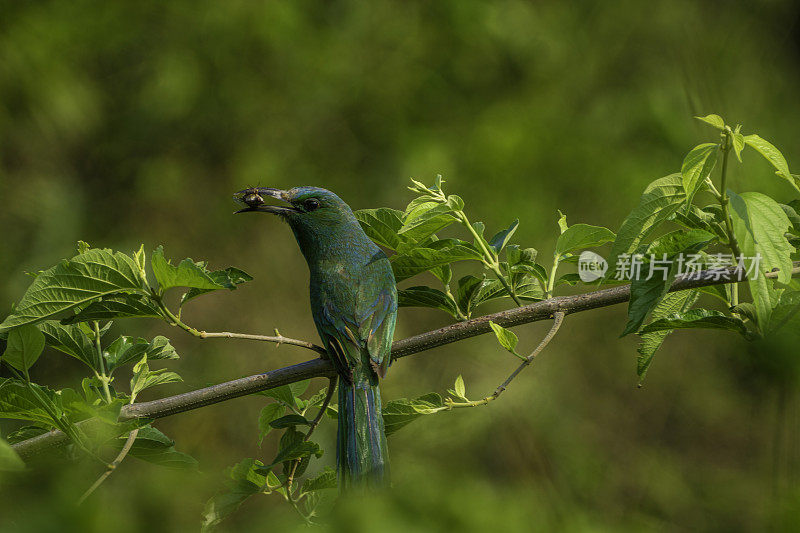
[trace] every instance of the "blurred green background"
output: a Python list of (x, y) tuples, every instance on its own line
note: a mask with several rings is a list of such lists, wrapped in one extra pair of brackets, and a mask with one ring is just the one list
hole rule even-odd
[[(238, 266), (257, 278), (234, 293), (208, 295), (189, 305), (183, 319), (199, 329), (270, 333), (274, 328), (297, 338), (317, 339), (308, 309), (306, 267), (287, 228), (266, 217), (232, 216), (231, 193), (247, 186), (317, 185), (337, 191), (354, 209), (383, 206), (402, 209), (411, 198), (406, 186), (411, 175), (429, 183), (438, 172), (446, 176), (448, 191), (463, 196), (472, 220), (484, 220), (490, 233), (520, 217), (517, 241), (548, 257), (557, 233), (556, 208), (571, 220), (617, 228), (649, 180), (677, 171), (688, 148), (715, 135), (691, 116), (716, 112), (777, 144), (794, 169), (800, 165), (798, 86), (800, 79), (800, 9), (792, 1), (708, 2), (545, 2), (456, 0), (433, 2), (240, 1), (32, 2), (0, 0), (0, 303), (7, 311), (31, 280), (25, 274), (72, 255), (77, 239), (125, 251), (164, 244), (168, 257), (206, 259), (213, 267)], [(677, 333), (665, 343), (642, 390), (635, 387), (635, 338), (618, 339), (626, 311), (622, 306), (573, 316), (539, 361), (492, 406), (422, 418), (390, 438), (395, 490), (372, 501), (341, 505), (329, 519), (331, 529), (354, 531), (487, 531), (790, 530), (800, 516), (796, 346), (749, 346), (722, 332)], [(0, 531), (190, 531), (198, 528), (203, 505), (222, 485), (224, 468), (246, 457), (272, 458), (275, 436), (257, 447), (257, 415), (265, 399), (251, 396), (166, 419), (155, 424), (200, 462), (200, 473), (165, 470), (130, 458), (81, 509), (73, 504), (99, 473), (95, 464), (53, 464), (0, 481)], [(170, 336), (182, 358), (175, 366), (186, 382), (159, 388), (143, 399), (171, 394), (305, 360), (309, 355), (300, 349), (226, 340), (198, 340), (160, 323), (130, 320), (116, 324), (115, 333)], [(382, 388), (385, 400), (445, 390), (461, 372), (473, 397), (488, 394), (517, 363), (484, 336), (431, 351), (396, 363)], [(276, 497), (254, 498), (220, 528), (224, 531), (304, 529), (289, 507)], [(794, 194), (751, 152), (730, 177), (734, 191), (758, 190), (788, 201)], [(33, 378), (53, 386), (75, 386), (83, 373), (77, 362), (51, 352), (33, 369)], [(406, 308), (400, 312), (397, 339), (448, 323), (443, 313)], [(547, 325), (517, 327), (522, 349), (535, 346)], [(332, 462), (334, 423), (318, 431)]]

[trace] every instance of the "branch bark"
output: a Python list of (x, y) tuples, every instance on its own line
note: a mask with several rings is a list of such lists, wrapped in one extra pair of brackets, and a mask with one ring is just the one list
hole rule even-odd
[[(492, 321), (507, 328), (551, 318), (555, 312), (570, 314), (622, 303), (630, 300), (630, 284), (572, 296), (556, 297), (462, 322), (393, 342), (391, 355), (394, 360), (492, 331), (488, 322)], [(290, 366), (161, 399), (123, 406), (120, 416), (121, 420), (142, 419), (157, 419), (287, 384), (312, 378), (336, 376), (333, 366), (328, 360), (319, 358)], [(57, 429), (18, 443), (12, 446), (22, 458), (27, 458), (68, 441), (65, 434)], [(704, 271), (680, 277), (673, 282), (670, 292), (715, 285), (728, 284), (735, 274), (732, 268), (728, 273), (731, 277), (727, 279), (717, 271)], [(800, 263), (795, 261), (792, 275), (800, 274)], [(764, 275), (769, 278), (777, 278), (776, 271)]]

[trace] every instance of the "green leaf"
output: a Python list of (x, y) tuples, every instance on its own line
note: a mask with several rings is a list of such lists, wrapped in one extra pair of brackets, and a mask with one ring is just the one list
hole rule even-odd
[(135, 398), (140, 392), (157, 385), (183, 381), (181, 377), (176, 373), (165, 369), (150, 371), (147, 362), (147, 357), (145, 354), (141, 359), (133, 368), (133, 376), (130, 382), (131, 397)]
[(27, 384), (19, 380), (13, 379), (0, 378), (0, 418), (6, 418), (39, 422), (53, 427), (54, 422), (48, 413), (46, 407), (59, 416), (63, 415), (64, 411), (60, 396), (50, 389), (33, 383)]
[(387, 402), (382, 411), (386, 436), (390, 435), (413, 421), (421, 416), (434, 413), (444, 406), (441, 397), (435, 393), (430, 393), (414, 399), (401, 398)]
[(232, 480), (227, 491), (222, 492), (209, 499), (205, 506), (203, 513), (202, 532), (210, 531), (223, 520), (238, 509), (244, 501), (252, 495), (261, 492), (263, 487), (270, 477), (257, 473), (256, 468), (263, 466), (262, 462), (249, 457), (228, 470)]
[(561, 233), (563, 234), (568, 228), (567, 219), (566, 215), (559, 210), (557, 210), (559, 217), (557, 222)]
[(53, 317), (58, 314), (106, 295), (124, 292), (146, 291), (146, 286), (133, 259), (124, 254), (105, 249), (92, 249), (69, 260), (65, 260), (38, 275), (12, 313), (0, 326), (0, 332), (25, 324), (29, 324)]
[(425, 307), (436, 308), (444, 311), (455, 317), (458, 316), (455, 303), (451, 297), (439, 290), (424, 286), (416, 286), (398, 291), (398, 307)]
[(167, 338), (162, 336), (155, 337), (151, 343), (142, 338), (135, 339), (130, 336), (121, 336), (110, 344), (104, 353), (107, 363), (109, 374), (117, 368), (127, 363), (140, 360), (144, 355), (148, 360), (173, 359), (178, 359), (179, 357)]
[(572, 286), (576, 285), (582, 281), (578, 273), (568, 273), (563, 275), (557, 279), (554, 286), (558, 286), (563, 284), (567, 285)]
[(636, 332), (644, 322), (647, 316), (657, 305), (666, 294), (676, 275), (678, 264), (676, 260), (680, 254), (695, 254), (715, 239), (714, 235), (702, 230), (678, 230), (661, 236), (648, 246), (646, 255), (656, 262), (648, 261), (643, 262), (641, 269), (641, 275), (631, 280), (631, 295), (628, 308), (628, 321), (621, 336)]
[(312, 456), (320, 457), (324, 453), (318, 444), (311, 441), (304, 441), (300, 440), (281, 448), (270, 465), (268, 465), (264, 468), (271, 468), (282, 463)]
[(61, 324), (72, 324), (77, 322), (113, 320), (118, 318), (137, 317), (162, 317), (161, 312), (155, 302), (148, 295), (134, 294), (116, 294), (105, 297), (98, 301), (93, 302), (80, 310), (74, 315), (61, 320)]
[[(684, 290), (666, 294), (653, 310), (652, 315), (653, 320), (658, 320), (671, 315), (688, 310), (698, 299), (698, 290)], [(672, 330), (659, 331), (641, 334), (641, 342), (637, 350), (638, 354), (637, 361), (637, 374), (641, 385), (652, 363), (655, 353)]]
[(763, 157), (769, 161), (776, 170), (776, 174), (788, 181), (799, 193), (800, 191), (800, 180), (790, 173), (787, 162), (781, 153), (774, 145), (755, 134), (744, 136), (745, 143), (758, 151)]
[(710, 114), (703, 117), (696, 116), (695, 118), (704, 122), (720, 130), (724, 130), (725, 126), (724, 120), (718, 115), (714, 114)]
[(612, 231), (604, 227), (594, 226), (583, 224), (576, 224), (566, 229), (558, 238), (555, 251), (559, 255), (574, 251), (598, 246), (614, 240), (616, 236)]
[(151, 259), (151, 266), (161, 289), (164, 290), (175, 287), (186, 287), (199, 289), (214, 290), (222, 289), (226, 287), (214, 281), (204, 267), (200, 266), (191, 259), (187, 258), (180, 262), (177, 266), (173, 266), (164, 256), (163, 246), (159, 246), (153, 253)]
[[(253, 280), (252, 276), (237, 268), (233, 267), (229, 267), (225, 269), (209, 272), (208, 275), (214, 282), (229, 290), (236, 290), (239, 285)], [(192, 288), (182, 296), (180, 303), (181, 306), (190, 300), (198, 296), (214, 291), (216, 289), (208, 289)]]
[(263, 440), (272, 429), (271, 422), (281, 417), (285, 412), (285, 406), (279, 403), (270, 403), (261, 410), (258, 421), (259, 431), (259, 446), (262, 444)]
[(732, 136), (732, 145), (735, 154), (739, 162), (743, 162), (742, 161), (741, 153), (745, 147), (745, 139), (743, 135), (738, 132), (734, 132)]
[(489, 241), (489, 245), (497, 254), (504, 249), (517, 229), (519, 224), (519, 219), (515, 219), (507, 229), (502, 230), (493, 236)]
[(311, 422), (303, 416), (295, 414), (290, 414), (276, 419), (271, 421), (270, 424), (271, 427), (277, 429), (281, 429), (289, 427), (293, 427), (299, 425), (306, 425), (310, 426)]
[(436, 267), (462, 260), (481, 260), (482, 255), (472, 244), (456, 239), (443, 239), (430, 243), (428, 247), (416, 248), (404, 254), (397, 254), (390, 259), (395, 277), (398, 282)]
[(91, 369), (99, 371), (101, 368), (97, 351), (93, 341), (82, 328), (76, 325), (63, 325), (56, 321), (45, 321), (38, 324), (39, 329), (42, 331), (47, 345), (79, 360), (85, 364)]
[(337, 488), (337, 479), (335, 470), (329, 467), (328, 467), (316, 476), (317, 477), (306, 479), (301, 488), (301, 494), (327, 489), (333, 489)]
[(399, 247), (401, 240), (398, 233), (403, 225), (402, 218), (404, 212), (388, 208), (379, 208), (377, 209), (368, 209), (356, 211), (355, 215), (365, 232), (375, 243), (388, 249), (395, 250)]
[[(165, 467), (183, 469), (196, 469), (198, 465), (197, 461), (189, 455), (176, 450), (174, 441), (152, 426), (145, 426), (140, 428), (136, 438), (130, 450), (129, 455), (138, 459)], [(114, 449), (119, 451), (127, 439), (127, 435), (122, 435), (109, 445)]]
[(465, 390), (465, 386), (463, 378), (461, 374), (459, 374), (456, 379), (454, 385), (454, 392), (456, 397), (464, 400), (468, 401), (466, 397)]
[(768, 328), (766, 328), (769, 334), (774, 334), (781, 330), (794, 333), (795, 335), (800, 334), (800, 291), (785, 290), (781, 295), (780, 299), (771, 316)]
[(735, 236), (745, 257), (755, 257), (758, 253), (761, 258), (757, 277), (751, 273), (748, 283), (756, 306), (759, 328), (763, 331), (769, 322), (772, 309), (777, 302), (780, 295), (773, 286), (773, 282), (762, 275), (776, 268), (780, 270), (776, 282), (786, 285), (791, 281), (792, 257), (793, 248), (785, 235), (791, 224), (786, 214), (779, 204), (767, 196), (756, 192), (738, 194), (728, 190)]
[(456, 218), (450, 214), (453, 209), (451, 205), (434, 200), (416, 204), (404, 213), (403, 224), (397, 233), (402, 238), (414, 242), (419, 242), (425, 239), (456, 221)]
[(19, 471), (25, 469), (25, 464), (10, 444), (0, 437), (0, 471)]
[(509, 330), (491, 321), (489, 323), (500, 345), (509, 352), (521, 358), (523, 358), (516, 351), (515, 349), (518, 342), (518, 338), (516, 334)]
[(705, 143), (697, 146), (688, 153), (683, 161), (681, 169), (682, 181), (686, 196), (686, 203), (691, 204), (694, 196), (698, 190), (702, 187), (706, 178), (709, 177), (715, 166), (718, 158), (719, 150), (719, 145), (715, 143)]
[(3, 361), (9, 364), (18, 370), (25, 372), (35, 363), (43, 351), (45, 344), (45, 338), (41, 331), (35, 326), (31, 325), (24, 325), (10, 330), (7, 340), (7, 346), (5, 351), (2, 356)]
[(656, 320), (642, 328), (642, 333), (646, 333), (672, 330), (677, 329), (719, 329), (733, 331), (739, 333), (749, 339), (750, 335), (745, 324), (741, 319), (728, 316), (716, 310), (700, 309), (693, 309), (688, 311), (676, 313), (664, 318)]
[(512, 267), (519, 264), (528, 264), (530, 265), (535, 264), (535, 260), (538, 254), (537, 250), (533, 248), (522, 249), (519, 245), (508, 245), (506, 248), (506, 260), (509, 266)]
[(685, 202), (685, 195), (680, 174), (673, 174), (656, 180), (646, 188), (638, 204), (625, 219), (613, 244), (609, 262), (610, 266), (608, 272), (612, 274), (615, 270), (613, 266), (621, 255), (633, 253), (642, 241), (651, 235), (659, 226), (676, 212)]

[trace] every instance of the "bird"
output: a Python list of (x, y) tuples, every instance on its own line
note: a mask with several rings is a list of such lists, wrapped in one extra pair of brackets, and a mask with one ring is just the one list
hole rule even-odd
[[(333, 192), (319, 187), (302, 186), (286, 190), (267, 187), (253, 187), (236, 193), (233, 197), (246, 206), (236, 213), (259, 212), (277, 215), (290, 226), (309, 268), (309, 288), (312, 317), (329, 358), (339, 376), (337, 446), (337, 477), (341, 491), (353, 487), (383, 487), (389, 484), (388, 452), (381, 406), (379, 380), (385, 377), (391, 361), (390, 355), (397, 314), (397, 294), (395, 278), (388, 257), (365, 233), (348, 204)], [(264, 199), (269, 197), (282, 201), (285, 205), (268, 205)]]

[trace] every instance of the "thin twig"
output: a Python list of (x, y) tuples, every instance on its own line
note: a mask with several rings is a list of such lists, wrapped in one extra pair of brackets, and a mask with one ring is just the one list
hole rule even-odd
[[(492, 331), (489, 321), (507, 328), (550, 318), (557, 312), (569, 314), (605, 307), (625, 302), (630, 299), (630, 285), (624, 285), (573, 296), (557, 297), (501, 312), (475, 318), (394, 342), (392, 346), (392, 360), (397, 359)], [(316, 377), (329, 377), (336, 374), (331, 361), (323, 359), (315, 359), (298, 364), (161, 399), (124, 406), (120, 415), (121, 421), (142, 418), (161, 418), (276, 387)], [(53, 430), (44, 434), (17, 443), (12, 446), (23, 459), (69, 441), (62, 431)], [(720, 272), (704, 271), (677, 278), (670, 287), (670, 292), (709, 286), (731, 284)], [(778, 271), (763, 274), (766, 278), (773, 279), (778, 278)], [(795, 262), (792, 275), (800, 274), (800, 262)], [(731, 269), (727, 272), (732, 276), (736, 275), (736, 270)]]
[(537, 355), (547, 346), (557, 333), (562, 324), (565, 315), (564, 312), (558, 311), (553, 314), (554, 321), (553, 324), (548, 332), (539, 344), (508, 377), (502, 384), (500, 384), (492, 394), (480, 400), (461, 402), (455, 402), (450, 399), (446, 400), (446, 405), (438, 410), (449, 410), (455, 408), (475, 407), (481, 405), (485, 405), (499, 397), (516, 377), (520, 373), (529, 365), (533, 362)]
[(309, 349), (321, 354), (327, 354), (325, 348), (308, 341), (290, 338), (282, 335), (272, 336), (226, 332), (211, 332), (199, 331), (197, 336), (200, 338), (233, 338), (259, 341), (272, 342), (279, 345), (284, 344), (302, 347)]
[(115, 459), (108, 465), (107, 469), (95, 482), (80, 498), (77, 503), (77, 505), (81, 505), (113, 472), (124, 459), (127, 455), (132, 447), (140, 429), (137, 428), (131, 431), (122, 449)]

